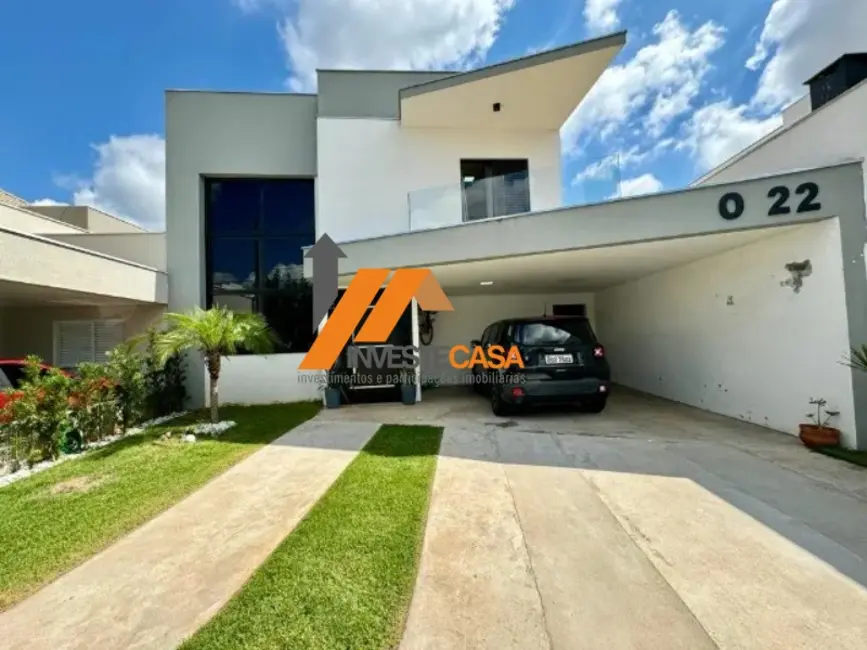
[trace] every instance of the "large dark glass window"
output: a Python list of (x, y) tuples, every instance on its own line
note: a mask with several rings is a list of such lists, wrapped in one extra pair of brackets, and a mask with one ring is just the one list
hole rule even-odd
[(314, 184), (312, 179), (213, 178), (205, 181), (205, 221), (207, 252), (207, 306), (223, 305), (235, 311), (262, 313), (280, 340), (279, 352), (307, 352), (312, 341), (312, 293), (310, 283), (303, 278), (303, 247), (312, 245), (315, 240)]

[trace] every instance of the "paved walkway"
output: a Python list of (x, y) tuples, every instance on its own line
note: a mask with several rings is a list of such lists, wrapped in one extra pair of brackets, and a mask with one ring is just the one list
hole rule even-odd
[(860, 650), (867, 647), (867, 503), (852, 494), (730, 445), (703, 440), (658, 441), (634, 438), (551, 434), (468, 424), (446, 428), (435, 481), (421, 565), (401, 650), (535, 649), (700, 650), (707, 648), (773, 650), (828, 648)]
[(20, 650), (59, 650), (172, 649), (212, 617), (286, 536), (351, 461), (379, 426), (374, 423), (330, 423), (314, 418), (263, 448), (150, 522), (0, 616), (0, 646)]

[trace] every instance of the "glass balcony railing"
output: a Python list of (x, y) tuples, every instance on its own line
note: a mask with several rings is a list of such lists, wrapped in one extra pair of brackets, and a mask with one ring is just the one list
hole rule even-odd
[(562, 187), (561, 172), (559, 168), (551, 168), (517, 172), (509, 174), (484, 178), (466, 177), (459, 182), (448, 185), (421, 189), (408, 194), (410, 231), (427, 230), (466, 222), (556, 208), (562, 205)]
[(576, 174), (567, 179), (564, 185), (564, 207), (576, 207), (584, 205), (600, 203), (622, 198), (622, 185), (623, 175), (619, 157), (615, 155), (605, 158), (592, 164), (586, 165)]
[(466, 178), (452, 184), (421, 189), (408, 193), (409, 231), (434, 229), (484, 219), (605, 202), (622, 197), (623, 177), (619, 156), (613, 155), (605, 158), (594, 164), (586, 165), (579, 174), (564, 178), (561, 167), (542, 168), (486, 178)]

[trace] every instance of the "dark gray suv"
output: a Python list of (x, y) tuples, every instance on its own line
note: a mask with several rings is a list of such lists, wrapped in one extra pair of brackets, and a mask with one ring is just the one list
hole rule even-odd
[(605, 407), (610, 389), (610, 369), (603, 346), (597, 339), (588, 318), (581, 316), (553, 316), (549, 317), (505, 319), (487, 326), (480, 340), (474, 340), (472, 344), (486, 350), (498, 345), (508, 352), (513, 346), (519, 351), (524, 367), (514, 365), (501, 369), (487, 369), (478, 365), (473, 367), (473, 385), (475, 390), (489, 397), (494, 415), (505, 415), (521, 407), (541, 404), (578, 403), (587, 412), (600, 413)]

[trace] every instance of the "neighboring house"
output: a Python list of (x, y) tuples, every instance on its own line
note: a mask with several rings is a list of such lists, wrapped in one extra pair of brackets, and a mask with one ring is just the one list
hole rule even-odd
[(796, 169), (837, 164), (844, 161), (861, 161), (867, 157), (867, 53), (844, 55), (807, 81), (809, 92), (784, 110), (782, 126), (748, 147), (694, 182), (693, 186), (723, 183)]
[[(825, 397), (839, 412), (845, 443), (867, 448), (867, 382), (839, 361), (852, 345), (867, 341), (863, 165), (834, 156), (798, 164), (781, 154), (778, 167), (733, 178), (731, 183), (585, 205), (563, 205), (559, 130), (626, 42), (622, 33), (467, 72), (318, 71), (317, 95), (168, 91), (167, 96), (167, 231), (170, 309), (237, 303), (264, 314), (285, 341), (280, 355), (234, 357), (223, 366), (222, 399), (256, 402), (316, 396), (316, 383), (301, 381), (297, 368), (312, 339), (309, 297), (296, 277), (275, 280), (272, 270), (283, 264), (312, 276), (312, 263), (302, 255), (318, 236), (329, 234), (347, 255), (339, 264), (339, 282), (345, 288), (360, 267), (431, 267), (456, 311), (436, 314), (434, 345), (467, 344), (497, 319), (582, 310), (592, 319), (620, 384), (729, 416), (788, 432), (797, 431), (811, 397)], [(204, 372), (199, 367), (189, 373), (190, 391), (198, 405), (205, 401)], [(422, 366), (418, 375), (454, 379), (455, 370)], [(411, 340), (419, 340), (414, 304), (410, 313)]]
[(104, 361), (106, 351), (130, 336), (140, 333), (163, 313), (167, 300), (165, 233), (151, 233), (111, 215), (83, 206), (35, 206), (0, 190), (0, 350), (0, 358), (20, 358), (34, 353), (50, 364), (68, 368), (84, 361)]

